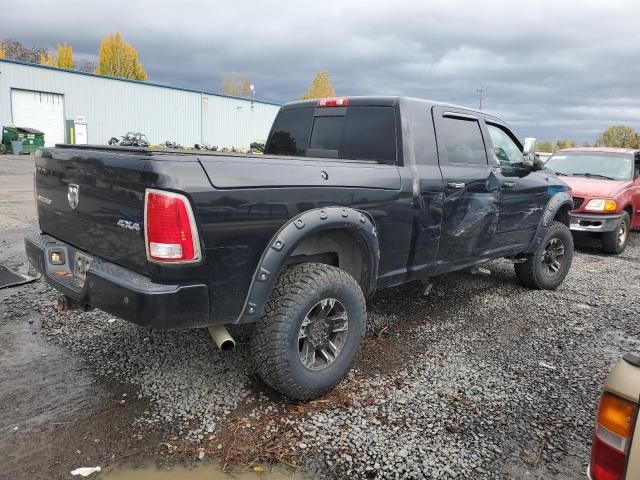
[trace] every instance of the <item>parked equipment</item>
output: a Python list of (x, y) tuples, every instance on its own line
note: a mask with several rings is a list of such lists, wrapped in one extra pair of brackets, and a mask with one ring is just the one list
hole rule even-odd
[(203, 143), (205, 144), (196, 144), (194, 145), (194, 149), (198, 150), (217, 151), (218, 151), (218, 146), (214, 145), (211, 145), (207, 143)]
[(184, 147), (180, 144), (176, 142), (172, 141), (166, 141), (164, 145), (166, 148), (175, 149), (183, 149)]
[(122, 140), (118, 140), (117, 137), (112, 137), (108, 142), (109, 145), (131, 146), (140, 147), (147, 147), (150, 145), (147, 139), (146, 135), (140, 132), (127, 132), (126, 136), (121, 136)]
[(0, 145), (0, 154), (4, 154), (11, 152), (15, 154), (26, 153), (30, 153), (36, 149), (44, 147), (44, 133), (38, 130), (31, 128), (10, 126), (12, 127), (3, 127), (2, 133), (2, 137)]

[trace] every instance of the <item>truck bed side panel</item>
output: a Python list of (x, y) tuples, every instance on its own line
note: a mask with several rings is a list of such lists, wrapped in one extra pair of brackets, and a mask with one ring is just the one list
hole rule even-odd
[[(380, 261), (379, 274), (405, 268), (410, 248), (412, 221), (414, 214), (410, 181), (402, 188), (398, 168), (392, 165), (384, 165), (316, 160), (291, 159), (272, 162), (266, 158), (253, 161), (237, 160), (234, 166), (216, 159), (200, 158), (214, 186), (224, 185), (228, 188), (215, 188), (214, 193), (192, 193), (206, 248), (207, 263), (211, 277), (212, 317), (217, 313), (231, 316), (231, 322), (239, 315), (259, 260), (269, 241), (282, 225), (300, 213), (315, 208), (330, 206), (347, 206), (365, 211), (373, 218), (379, 233), (380, 248), (384, 253)], [(257, 164), (269, 165), (271, 171), (262, 175), (251, 174)], [(246, 178), (237, 179), (238, 172), (245, 172)], [(247, 163), (246, 168), (238, 168), (238, 162)], [(328, 180), (323, 180), (322, 171), (328, 172)], [(245, 185), (245, 188), (229, 188), (232, 185)], [(283, 187), (273, 186), (282, 181)], [(265, 188), (265, 183), (271, 183), (270, 188)]]

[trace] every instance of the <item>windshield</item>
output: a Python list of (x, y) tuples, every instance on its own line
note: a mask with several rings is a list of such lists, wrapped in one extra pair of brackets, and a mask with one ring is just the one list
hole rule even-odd
[(622, 153), (592, 152), (560, 152), (554, 155), (546, 162), (545, 166), (550, 169), (562, 175), (591, 177), (615, 180), (627, 180), (631, 179), (633, 158), (631, 155)]

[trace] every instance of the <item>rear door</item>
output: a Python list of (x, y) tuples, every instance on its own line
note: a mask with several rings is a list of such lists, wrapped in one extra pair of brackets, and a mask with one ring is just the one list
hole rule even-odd
[(439, 162), (444, 182), (443, 220), (442, 235), (438, 256), (439, 260), (463, 263), (467, 259), (481, 255), (495, 247), (494, 234), (498, 225), (500, 192), (489, 163), (483, 135), (478, 117), (463, 110), (444, 107), (434, 107), (434, 114)]

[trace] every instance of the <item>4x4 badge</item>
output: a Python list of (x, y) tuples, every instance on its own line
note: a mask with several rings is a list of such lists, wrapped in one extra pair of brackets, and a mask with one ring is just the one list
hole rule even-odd
[(68, 187), (67, 199), (71, 208), (74, 209), (78, 206), (79, 202), (79, 186), (76, 184), (69, 184)]

